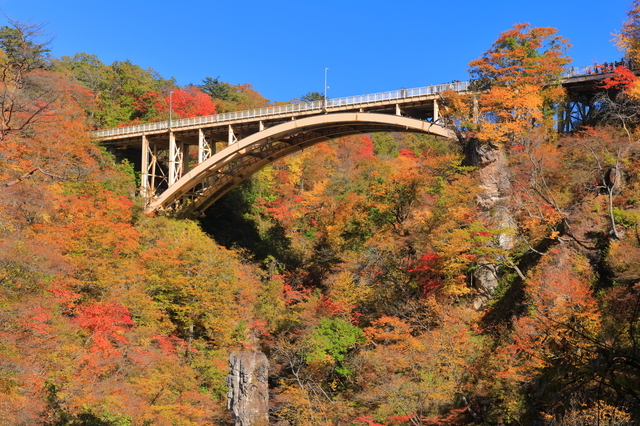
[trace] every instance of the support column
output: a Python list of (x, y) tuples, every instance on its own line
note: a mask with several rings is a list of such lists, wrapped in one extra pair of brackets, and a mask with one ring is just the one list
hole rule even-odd
[(149, 191), (149, 197), (154, 197), (156, 194), (156, 189), (162, 181), (168, 181), (167, 177), (164, 172), (163, 168), (159, 167), (158, 156), (158, 148), (156, 144), (154, 144), (149, 146), (148, 152), (151, 159), (151, 163), (149, 167), (150, 172), (149, 177), (150, 178), (149, 183), (150, 184)]
[(231, 125), (229, 125), (228, 128), (228, 144), (229, 146), (238, 141), (233, 131), (233, 129)]
[(439, 114), (439, 106), (436, 98), (433, 101), (433, 121), (434, 123), (438, 121), (440, 119)]
[(198, 129), (198, 164), (201, 164), (213, 155), (212, 148), (210, 144), (206, 139), (202, 129)]
[(150, 152), (152, 160), (151, 163), (150, 196), (155, 196), (156, 191), (155, 190), (156, 186), (157, 152), (157, 147), (158, 146), (154, 145), (152, 151), (150, 147)]
[(181, 154), (181, 166), (180, 171), (178, 175), (178, 179), (182, 177), (183, 174), (189, 172), (190, 150), (190, 145), (183, 143), (177, 143)]
[(148, 199), (151, 195), (150, 191), (149, 172), (149, 168), (150, 164), (149, 159), (149, 143), (146, 135), (142, 135), (142, 147), (141, 170), (141, 196)]
[(174, 132), (170, 131), (169, 134), (169, 168), (168, 185), (170, 186), (174, 184), (182, 175), (183, 167), (183, 154), (184, 146), (181, 142), (179, 145), (176, 141)]
[(177, 149), (174, 132), (169, 131), (169, 168), (168, 185), (170, 186), (177, 181), (176, 177), (177, 175), (176, 171), (177, 165), (175, 160), (177, 153)]
[(401, 111), (400, 106), (399, 104), (395, 104), (396, 114), (397, 116), (401, 116)]

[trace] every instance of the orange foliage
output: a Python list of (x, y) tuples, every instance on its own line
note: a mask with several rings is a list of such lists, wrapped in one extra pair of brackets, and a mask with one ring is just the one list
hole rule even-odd
[(620, 90), (624, 92), (628, 92), (637, 81), (638, 77), (633, 73), (634, 72), (623, 66), (616, 66), (612, 71), (613, 75), (612, 77), (608, 77), (603, 80), (601, 84), (604, 89), (613, 89)]
[(556, 35), (557, 29), (546, 27), (536, 27), (532, 28), (526, 23), (519, 23), (501, 34), (494, 42), (491, 49), (485, 52), (481, 58), (470, 62), (472, 78), (483, 80), (490, 80), (490, 85), (509, 86), (531, 85), (541, 87), (551, 83), (555, 83), (564, 69), (563, 67), (570, 62), (570, 58), (564, 56), (564, 50), (569, 47), (568, 40)]
[(545, 27), (530, 28), (528, 24), (516, 24), (513, 28), (502, 33), (493, 44), (491, 49), (485, 52), (482, 57), (471, 62), (471, 74), (480, 92), (480, 112), (484, 114), (475, 120), (481, 122), (476, 136), (481, 140), (497, 145), (503, 144), (508, 140), (525, 145), (531, 140), (541, 139), (553, 130), (553, 115), (548, 113), (565, 94), (559, 83), (565, 65), (570, 62), (570, 58), (564, 55), (564, 50), (569, 46), (567, 40), (557, 35), (557, 29)]
[(630, 10), (627, 11), (628, 20), (624, 21), (621, 31), (615, 35), (615, 42), (620, 50), (624, 51), (626, 57), (637, 63), (640, 58), (640, 38), (638, 34), (638, 31), (640, 27), (640, 2), (637, 0), (633, 0)]
[(592, 291), (589, 286), (590, 270), (585, 259), (566, 248), (560, 247), (551, 251), (540, 263), (527, 285), (527, 293), (532, 303), (530, 313), (516, 321), (512, 344), (505, 347), (500, 354), (507, 369), (497, 373), (502, 377), (521, 382), (529, 381), (544, 368), (550, 366), (552, 361), (558, 357), (574, 358), (576, 364), (585, 363), (596, 355), (590, 348), (600, 329), (601, 315)]

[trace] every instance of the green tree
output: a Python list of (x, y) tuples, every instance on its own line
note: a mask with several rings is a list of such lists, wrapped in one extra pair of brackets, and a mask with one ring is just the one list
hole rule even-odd
[(203, 80), (203, 84), (199, 85), (200, 90), (205, 93), (209, 95), (212, 99), (216, 100), (229, 101), (233, 99), (233, 87), (230, 83), (219, 81), (220, 77), (219, 76), (214, 79), (207, 77)]
[(47, 48), (48, 42), (44, 42), (38, 43), (36, 40), (42, 36), (42, 26), (14, 21), (10, 20), (11, 26), (4, 26), (0, 27), (0, 48), (6, 56), (6, 61), (18, 72), (27, 73), (33, 69), (46, 67), (49, 60), (48, 52), (51, 51)]
[(145, 69), (129, 61), (116, 61), (109, 65), (102, 63), (97, 56), (84, 53), (79, 53), (71, 57), (66, 56), (53, 62), (54, 69), (70, 73), (79, 82), (94, 93), (96, 101), (96, 108), (90, 111), (90, 115), (93, 120), (93, 124), (99, 127), (114, 127), (118, 125), (135, 121), (140, 121), (144, 122), (168, 118), (168, 106), (164, 115), (159, 114), (158, 104), (166, 104), (164, 98), (175, 85), (174, 79), (165, 79), (151, 68)]
[(219, 77), (213, 78), (207, 77), (203, 80), (203, 84), (196, 86), (203, 92), (209, 95), (216, 103), (216, 108), (219, 113), (260, 108), (265, 107), (270, 105), (269, 101), (261, 95), (249, 84), (241, 84), (235, 85), (221, 81)]
[(339, 318), (321, 318), (309, 337), (308, 342), (309, 351), (305, 355), (306, 361), (324, 363), (335, 366), (334, 368), (336, 372), (344, 375), (352, 374), (351, 369), (347, 367), (345, 361), (348, 351), (365, 340), (361, 329)]
[(93, 92), (97, 94), (109, 87), (110, 73), (109, 67), (102, 62), (96, 55), (85, 53), (76, 53), (73, 57), (63, 56), (59, 59), (53, 59), (52, 64), (54, 69), (67, 72), (71, 74), (72, 78), (79, 82)]
[(301, 102), (303, 102), (320, 101), (324, 99), (324, 95), (322, 93), (318, 92), (307, 92), (306, 94), (301, 96), (300, 99)]
[(48, 62), (46, 43), (41, 43), (37, 41), (41, 34), (41, 27), (12, 21), (12, 26), (0, 26), (0, 140), (4, 139), (11, 132), (22, 132), (28, 129), (46, 114), (55, 98), (55, 94), (46, 86), (53, 83), (46, 81), (46, 76), (35, 71), (43, 69)]
[(370, 135), (373, 142), (375, 156), (387, 156), (394, 157), (398, 156), (399, 152), (399, 144), (391, 133), (374, 133)]

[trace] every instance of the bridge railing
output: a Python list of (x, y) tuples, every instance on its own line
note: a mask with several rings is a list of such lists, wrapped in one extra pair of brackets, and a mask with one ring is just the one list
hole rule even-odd
[(385, 100), (389, 100), (402, 99), (439, 93), (449, 90), (453, 90), (458, 92), (467, 90), (469, 85), (469, 81), (458, 81), (454, 82), (409, 89), (400, 89), (396, 90), (371, 94), (328, 99), (327, 102), (327, 107), (344, 106), (348, 106), (368, 103)]
[[(242, 119), (249, 119), (273, 117), (296, 112), (321, 111), (324, 107), (324, 101), (310, 101), (234, 112), (152, 123), (101, 130), (94, 132), (94, 137), (103, 138), (132, 134), (190, 127), (199, 125), (214, 124), (222, 124)], [(401, 89), (370, 94), (327, 99), (326, 108), (362, 105), (378, 101), (400, 99), (408, 99), (414, 97), (437, 94), (450, 90), (458, 92), (469, 90), (470, 81), (454, 81), (454, 82), (407, 89)], [(592, 65), (581, 67), (572, 67), (564, 73), (563, 77), (572, 77), (586, 75), (601, 74), (610, 68), (600, 65)], [(609, 64), (615, 66), (623, 62)]]
[[(310, 101), (269, 107), (190, 118), (159, 122), (101, 130), (94, 132), (95, 137), (101, 138), (163, 130), (176, 129), (201, 125), (231, 122), (243, 119), (249, 119), (265, 117), (271, 117), (291, 113), (309, 111), (321, 111), (324, 107), (324, 101)], [(413, 97), (442, 93), (447, 90), (466, 91), (470, 82), (462, 81), (457, 81), (451, 83), (439, 84), (416, 88), (395, 90), (370, 94), (327, 99), (326, 108), (361, 105), (383, 100), (406, 99)]]
[(638, 71), (638, 64), (628, 59), (624, 58), (614, 62), (605, 62), (601, 64), (596, 64), (588, 66), (576, 67), (572, 67), (566, 70), (563, 76), (567, 78), (580, 76), (584, 76), (600, 74), (607, 74), (613, 72), (614, 68), (621, 66), (633, 70)]

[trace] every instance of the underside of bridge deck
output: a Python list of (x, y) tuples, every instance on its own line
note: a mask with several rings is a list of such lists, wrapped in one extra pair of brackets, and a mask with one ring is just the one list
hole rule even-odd
[(447, 138), (454, 138), (453, 132), (437, 124), (427, 121), (387, 114), (365, 113), (337, 113), (307, 117), (302, 119), (287, 121), (238, 140), (216, 153), (186, 173), (158, 196), (152, 198), (147, 208), (147, 213), (170, 209), (183, 214), (196, 214), (201, 213), (232, 188), (271, 162), (320, 142), (347, 135), (385, 131), (427, 133)]

